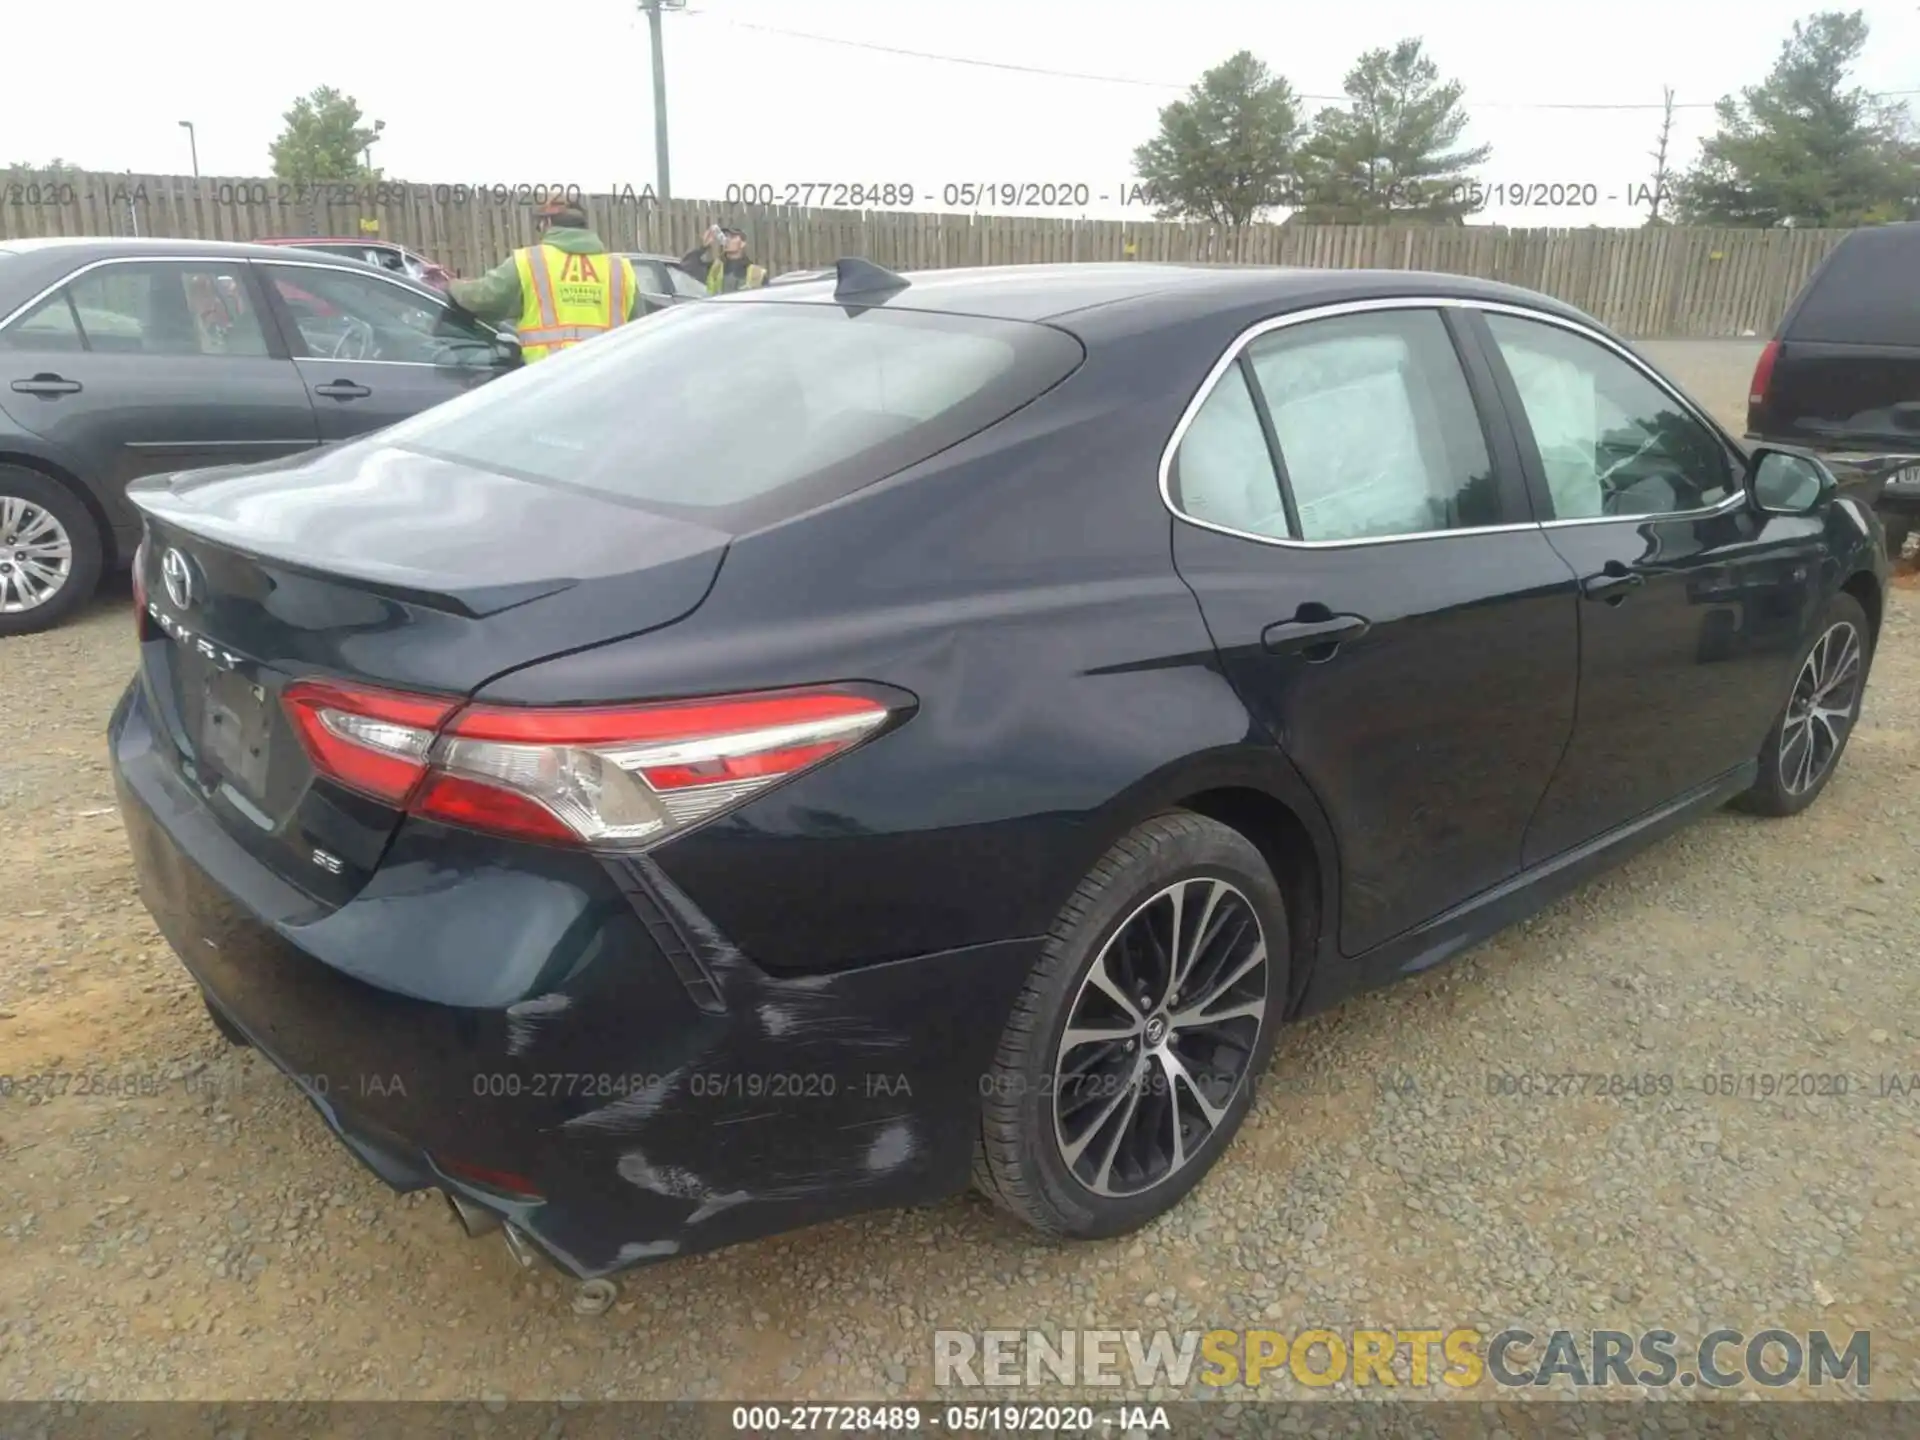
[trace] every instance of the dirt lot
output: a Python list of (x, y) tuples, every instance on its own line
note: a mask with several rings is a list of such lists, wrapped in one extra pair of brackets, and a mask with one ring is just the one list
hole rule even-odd
[[(113, 1077), (121, 1092), (45, 1094), (22, 1082), (0, 1104), (0, 1398), (754, 1397), (930, 1395), (935, 1327), (1480, 1326), (1670, 1328), (1689, 1338), (1718, 1327), (1873, 1331), (1873, 1394), (1920, 1398), (1920, 724), (1920, 592), (1893, 597), (1861, 727), (1833, 786), (1809, 814), (1783, 823), (1718, 814), (1444, 970), (1361, 1000), (1290, 1033), (1233, 1152), (1192, 1199), (1141, 1237), (1068, 1249), (1033, 1241), (975, 1199), (860, 1219), (630, 1274), (612, 1313), (579, 1317), (563, 1283), (518, 1271), (497, 1241), (464, 1241), (436, 1200), (397, 1200), (358, 1167), (291, 1087), (249, 1053), (225, 1047), (135, 897), (103, 753), (103, 722), (133, 663), (124, 582), (74, 625), (0, 646), (0, 1075)], [(1672, 1094), (1607, 1098), (1501, 1094), (1498, 1076), (1570, 1072), (1672, 1077)], [(1684, 347), (1658, 356), (1723, 411), (1736, 411), (1754, 347)], [(1846, 1075), (1845, 1096), (1769, 1097), (1773, 1075)], [(1754, 1096), (1706, 1093), (1723, 1074)]]

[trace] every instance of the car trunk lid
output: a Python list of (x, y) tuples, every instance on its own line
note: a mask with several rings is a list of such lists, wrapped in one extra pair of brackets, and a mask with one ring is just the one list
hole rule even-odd
[(275, 872), (327, 904), (342, 904), (367, 881), (400, 820), (401, 811), (317, 774), (282, 698), (298, 679), (344, 682), (458, 700), (500, 674), (537, 660), (668, 625), (695, 610), (710, 588), (728, 544), (726, 534), (607, 497), (529, 481), (363, 441), (286, 462), (194, 472), (137, 483), (129, 495), (144, 515), (142, 683), (174, 762), (232, 834)]

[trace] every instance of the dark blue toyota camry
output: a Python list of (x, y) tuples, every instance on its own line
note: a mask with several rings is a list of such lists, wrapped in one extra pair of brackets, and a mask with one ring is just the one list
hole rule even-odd
[(140, 482), (139, 671), (111, 719), (112, 762), (146, 904), (204, 993), (215, 1025), (291, 1075), (348, 1146), (395, 1188), (443, 1190), (464, 1222), (581, 1277), (973, 1186), (1047, 1234), (1094, 1238), (1130, 1231), (1177, 1203), (1226, 1149), (1286, 1023), (1462, 950), (1688, 819), (1730, 801), (1779, 816), (1809, 805), (1832, 777), (1862, 704), (1888, 573), (1876, 521), (1811, 456), (1742, 448), (1631, 349), (1574, 310), (1530, 292), (1439, 275), (1101, 264), (897, 275), (849, 260), (820, 278), (666, 312), (360, 440), (298, 458)]

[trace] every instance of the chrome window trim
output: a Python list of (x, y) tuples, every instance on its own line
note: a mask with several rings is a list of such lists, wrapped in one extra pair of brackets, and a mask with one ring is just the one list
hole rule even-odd
[(1409, 295), (1336, 302), (1260, 320), (1239, 333), (1212, 367), (1183, 412), (1161, 454), (1157, 481), (1162, 502), (1174, 519), (1202, 529), (1279, 548), (1315, 550), (1340, 549), (1443, 538), (1602, 524), (1642, 523), (1709, 517), (1744, 505), (1747, 496), (1738, 484), (1728, 498), (1714, 505), (1686, 511), (1528, 521), (1345, 539), (1311, 540), (1258, 534), (1200, 519), (1182, 512), (1171, 494), (1171, 473), (1182, 440), (1222, 376), (1234, 365), (1248, 345), (1268, 334), (1298, 325), (1349, 315), (1401, 310), (1467, 309), (1506, 314), (1555, 325), (1595, 342), (1628, 362), (1732, 450), (1723, 428), (1631, 350), (1589, 324), (1523, 305), (1474, 297)]
[[(131, 255), (103, 257), (86, 263), (52, 283), (0, 319), (0, 332), (7, 330), (15, 321), (61, 289), (91, 271), (108, 265), (162, 263), (201, 264), (212, 262), (225, 262), (234, 266), (245, 266), (252, 262), (250, 258), (216, 255)], [(225, 358), (275, 358), (269, 357), (220, 357)], [(342, 267), (328, 266), (319, 268), (337, 269)]]

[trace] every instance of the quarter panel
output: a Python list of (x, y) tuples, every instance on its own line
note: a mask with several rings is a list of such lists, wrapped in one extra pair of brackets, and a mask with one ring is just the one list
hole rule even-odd
[(1077, 373), (1010, 420), (912, 470), (835, 505), (735, 542), (709, 599), (689, 618), (652, 636), (576, 654), (497, 678), (480, 698), (510, 702), (607, 701), (860, 679), (907, 688), (921, 707), (904, 726), (655, 852), (659, 864), (753, 960), (772, 969), (826, 967), (1043, 932), (1085, 870), (1131, 820), (1130, 799), (1193, 757), (1246, 744), (1252, 731), (1244, 707), (1222, 675), (1196, 601), (1171, 568), (1168, 517), (1157, 493), (1158, 452), (1225, 335), (1169, 326), (1151, 341), (1097, 347)]

